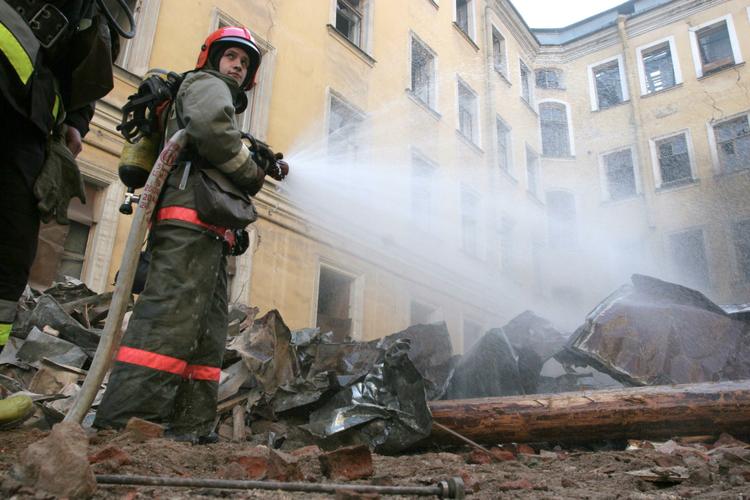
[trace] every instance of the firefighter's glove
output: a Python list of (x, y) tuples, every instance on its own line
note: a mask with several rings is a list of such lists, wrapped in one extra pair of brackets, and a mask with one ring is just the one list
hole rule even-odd
[(277, 180), (282, 181), (288, 174), (289, 170), (289, 166), (287, 162), (281, 159), (283, 157), (280, 152), (276, 154), (277, 160), (266, 170), (266, 174)]
[(244, 254), (248, 249), (250, 245), (249, 233), (245, 230), (233, 230), (235, 239), (235, 243), (230, 250), (230, 255), (234, 256), (238, 256)]
[(66, 145), (65, 140), (65, 129), (62, 130), (53, 134), (48, 141), (46, 159), (39, 175), (34, 184), (33, 191), (38, 201), (37, 205), (41, 220), (46, 223), (54, 219), (60, 224), (69, 224), (67, 213), (69, 202), (75, 196), (85, 203), (85, 196), (83, 180), (73, 155)]

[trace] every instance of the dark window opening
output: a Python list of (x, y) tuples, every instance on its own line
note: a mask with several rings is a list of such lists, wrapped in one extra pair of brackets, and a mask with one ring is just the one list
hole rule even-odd
[(598, 66), (593, 69), (599, 110), (604, 109), (620, 103), (624, 101), (619, 68), (619, 63), (617, 60)]
[(680, 184), (692, 180), (690, 161), (687, 145), (687, 140), (685, 134), (681, 134), (676, 136), (661, 140), (656, 143), (658, 158), (662, 180), (662, 186), (668, 186), (671, 184)]
[(542, 141), (542, 147), (543, 155), (553, 157), (565, 157), (570, 156), (570, 148), (569, 133), (566, 108), (563, 104), (546, 102), (539, 105)]
[(604, 158), (607, 190), (611, 200), (619, 200), (635, 196), (637, 192), (635, 174), (633, 164), (632, 153), (631, 149), (627, 149), (608, 154)]
[(362, 4), (361, 0), (338, 0), (336, 12), (336, 29), (354, 44), (361, 48), (362, 44)]
[(656, 92), (667, 89), (675, 85), (675, 75), (670, 46), (669, 41), (652, 48), (643, 51), (642, 55), (646, 88), (648, 93)]
[(696, 33), (703, 73), (706, 74), (722, 69), (735, 63), (728, 30), (726, 22), (721, 22), (697, 31)]
[(733, 228), (733, 236), (740, 279), (745, 282), (750, 282), (750, 220), (747, 220), (736, 223)]
[(323, 332), (332, 331), (336, 340), (343, 341), (350, 337), (352, 325), (351, 312), (351, 301), (353, 280), (350, 276), (321, 265), (319, 280), (317, 314), (317, 325)]
[(715, 125), (714, 129), (718, 150), (719, 161), (723, 172), (730, 173), (750, 168), (750, 124), (747, 115)]

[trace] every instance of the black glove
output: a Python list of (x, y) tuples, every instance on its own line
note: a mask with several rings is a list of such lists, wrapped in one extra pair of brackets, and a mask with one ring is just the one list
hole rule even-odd
[(249, 233), (245, 229), (241, 230), (233, 230), (235, 238), (235, 243), (231, 248), (229, 254), (233, 256), (238, 256), (243, 254), (246, 252), (250, 245)]

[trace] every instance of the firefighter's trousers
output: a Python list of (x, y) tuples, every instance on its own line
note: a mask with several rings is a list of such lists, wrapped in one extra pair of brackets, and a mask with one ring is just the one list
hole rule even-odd
[(200, 229), (162, 223), (155, 226), (151, 232), (152, 258), (145, 287), (137, 301), (115, 361), (104, 396), (98, 409), (94, 426), (101, 428), (122, 428), (132, 416), (167, 425), (176, 434), (194, 433), (201, 437), (210, 433), (216, 414), (218, 385), (227, 331), (227, 285), (226, 260), (222, 250), (222, 242), (211, 233)]

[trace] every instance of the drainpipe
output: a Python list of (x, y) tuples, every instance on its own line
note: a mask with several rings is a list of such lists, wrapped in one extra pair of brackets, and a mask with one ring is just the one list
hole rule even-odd
[[(646, 167), (650, 162), (650, 154), (649, 149), (646, 145), (649, 141), (642, 127), (643, 117), (640, 105), (641, 98), (640, 89), (640, 83), (637, 76), (637, 62), (633, 60), (634, 56), (627, 36), (626, 25), (627, 16), (620, 14), (617, 20), (617, 27), (623, 50), (623, 68), (630, 91), (631, 127), (634, 137), (641, 183), (642, 192), (646, 214), (646, 221), (650, 230), (656, 230), (653, 212), (653, 190), (655, 186), (652, 181), (649, 186), (645, 186), (646, 172)], [(653, 180), (652, 176), (647, 177)], [(635, 71), (630, 71), (632, 67)]]

